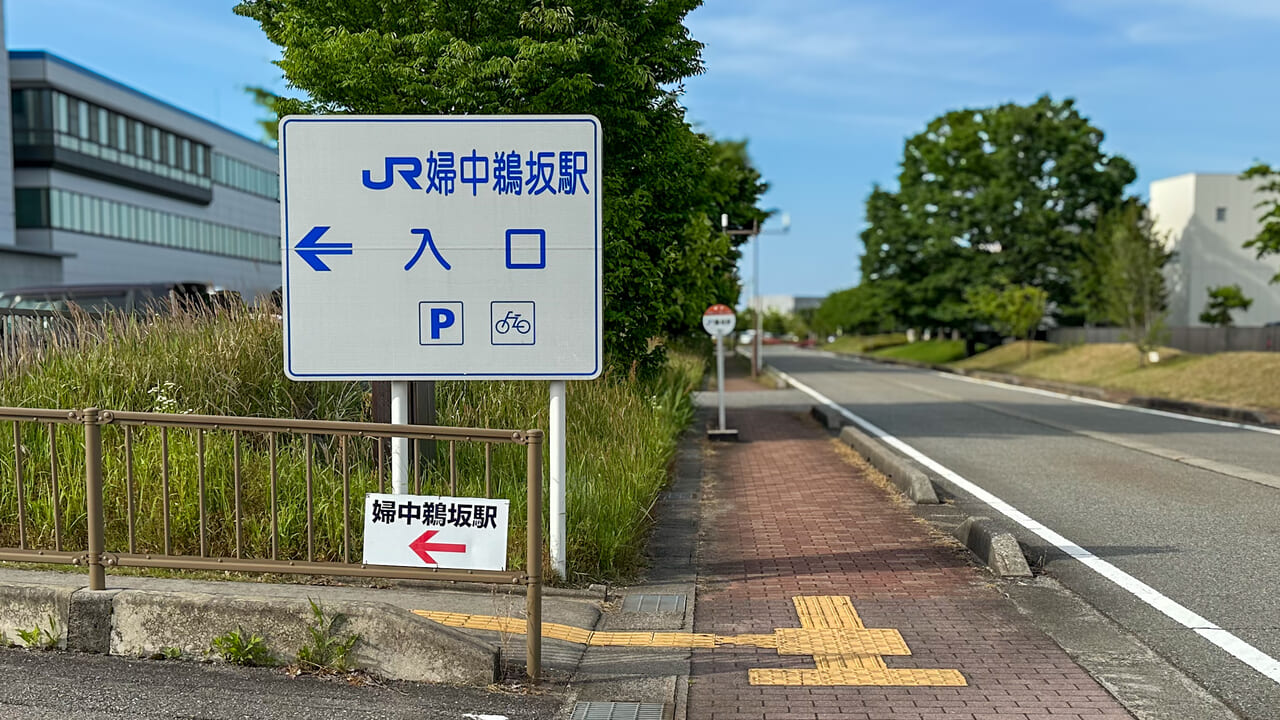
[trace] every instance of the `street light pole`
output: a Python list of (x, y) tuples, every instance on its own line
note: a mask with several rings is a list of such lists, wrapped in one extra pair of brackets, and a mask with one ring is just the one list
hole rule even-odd
[[(762, 338), (762, 319), (763, 313), (762, 300), (759, 290), (759, 243), (760, 237), (763, 233), (759, 222), (753, 220), (751, 229), (733, 230), (728, 229), (728, 213), (722, 213), (721, 218), (722, 231), (731, 236), (750, 236), (750, 241), (753, 245), (753, 257), (752, 306), (755, 317), (755, 324), (752, 348), (752, 364), (751, 373), (753, 378), (759, 375)], [(778, 234), (786, 234), (790, 227), (790, 215), (783, 212), (782, 219), (782, 227)]]
[(755, 331), (753, 338), (751, 375), (754, 379), (758, 376), (760, 368), (759, 358), (761, 353), (762, 335), (762, 304), (759, 289), (759, 252), (760, 236), (758, 223), (753, 222), (754, 233), (751, 241), (753, 245), (753, 281), (752, 285), (753, 291), (755, 326)]

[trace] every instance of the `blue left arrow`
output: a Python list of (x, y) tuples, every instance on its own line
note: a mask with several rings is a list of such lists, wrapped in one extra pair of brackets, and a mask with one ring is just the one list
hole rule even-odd
[(329, 230), (331, 226), (314, 226), (294, 248), (298, 255), (315, 271), (328, 271), (332, 270), (318, 257), (322, 255), (353, 255), (352, 243), (319, 243), (320, 238)]

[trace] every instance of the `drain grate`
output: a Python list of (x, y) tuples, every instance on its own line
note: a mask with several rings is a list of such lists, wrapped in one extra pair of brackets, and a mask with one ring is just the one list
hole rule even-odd
[(570, 720), (667, 720), (666, 705), (655, 703), (597, 702), (580, 702), (576, 704)]
[(683, 595), (663, 594), (630, 594), (623, 597), (622, 612), (651, 613), (684, 613), (687, 598)]

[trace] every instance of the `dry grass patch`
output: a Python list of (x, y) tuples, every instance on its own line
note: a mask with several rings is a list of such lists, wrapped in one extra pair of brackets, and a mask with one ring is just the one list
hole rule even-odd
[[(1026, 343), (1020, 341), (999, 346), (954, 363), (956, 367), (974, 370), (1005, 371), (1012, 372), (1018, 366), (1028, 362)], [(1031, 359), (1034, 360), (1063, 351), (1061, 346), (1049, 342), (1033, 341), (1031, 345)]]
[(1164, 361), (1157, 365), (1114, 378), (1103, 385), (1140, 394), (1166, 397), (1184, 400), (1272, 410), (1280, 408), (1280, 353), (1256, 352), (1236, 352), (1204, 356), (1183, 356), (1183, 361), (1166, 365)]
[[(1111, 382), (1122, 376), (1139, 371), (1139, 353), (1132, 344), (1089, 344), (1071, 347), (1059, 353), (1043, 356), (1019, 365), (1015, 371), (1019, 374), (1050, 380), (1070, 383), (1111, 386)], [(1160, 348), (1161, 365), (1178, 364), (1183, 352), (1169, 348)]]
[(1186, 353), (1170, 348), (1161, 348), (1159, 364), (1139, 367), (1136, 347), (1130, 344), (1092, 344), (1062, 347), (1046, 343), (1034, 343), (1032, 360), (1024, 360), (1021, 344), (1003, 346), (956, 363), (956, 367), (997, 371), (1054, 381), (1101, 387), (1142, 395), (1268, 410), (1280, 409), (1280, 353), (1253, 352), (1227, 353), (1205, 356)]

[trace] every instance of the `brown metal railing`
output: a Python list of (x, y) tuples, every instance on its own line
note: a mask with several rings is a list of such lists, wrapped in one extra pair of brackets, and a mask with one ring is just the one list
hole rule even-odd
[[(516, 584), (526, 585), (527, 658), (530, 677), (537, 680), (540, 666), (542, 553), (541, 542), (542, 432), (116, 411), (0, 408), (0, 422), (12, 424), (11, 443), (0, 442), (0, 561), (69, 564), (88, 567), (90, 589), (105, 590), (107, 569), (122, 567), (302, 574)], [(409, 490), (420, 494), (437, 488), (441, 495), (480, 490), (482, 473), (484, 497), (493, 497), (495, 484), (525, 482), (527, 516), (524, 569), (501, 571), (461, 570), (373, 565), (353, 561), (352, 543), (360, 524), (351, 521), (353, 504), (363, 513), (363, 492), (385, 491), (387, 460), (384, 439), (408, 438), (414, 450)], [(447, 460), (419, 463), (419, 442), (448, 443)], [(516, 477), (519, 461), (510, 456), (495, 477), (495, 458), (506, 445), (525, 446), (522, 477)], [(84, 483), (65, 481), (82, 471)], [(82, 436), (83, 466), (77, 456)], [(463, 452), (478, 445), (482, 452)], [(69, 431), (78, 424), (83, 434)]]

